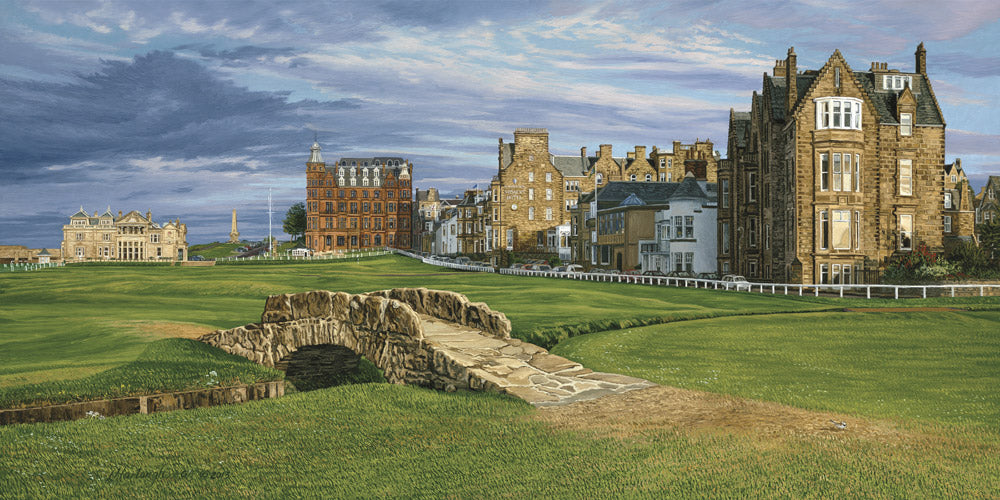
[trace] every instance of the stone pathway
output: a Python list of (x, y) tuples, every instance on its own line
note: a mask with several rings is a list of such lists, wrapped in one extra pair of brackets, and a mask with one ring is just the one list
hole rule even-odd
[(522, 399), (537, 407), (562, 405), (599, 398), (606, 395), (623, 393), (656, 385), (646, 380), (617, 374), (594, 372), (577, 363), (553, 354), (535, 345), (515, 339), (505, 340), (486, 335), (479, 330), (426, 315), (421, 313), (420, 317), (425, 341), (435, 344), (435, 349), (501, 391)]

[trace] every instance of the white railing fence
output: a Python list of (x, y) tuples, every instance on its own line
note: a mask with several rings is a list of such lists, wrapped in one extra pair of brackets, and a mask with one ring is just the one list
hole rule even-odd
[(326, 261), (333, 260), (354, 259), (387, 255), (393, 254), (395, 249), (386, 249), (382, 250), (377, 250), (336, 254), (328, 254), (301, 256), (286, 255), (265, 256), (267, 255), (258, 255), (247, 257), (225, 257), (217, 258), (215, 262), (248, 261)]
[(41, 269), (60, 267), (64, 267), (66, 263), (60, 262), (54, 262), (50, 263), (45, 263), (41, 264), (37, 263), (20, 263), (0, 264), (0, 272), (12, 272), (31, 271)]
[(478, 272), (486, 272), (493, 273), (497, 270), (491, 266), (478, 266), (448, 262), (427, 257), (423, 257), (417, 254), (407, 251), (399, 249), (393, 249), (395, 253), (406, 256), (411, 258), (418, 259), (427, 264), (459, 270)]
[(429, 258), (425, 258), (407, 251), (397, 250), (396, 253), (418, 259), (428, 264), (472, 271), (494, 272), (507, 275), (558, 278), (578, 280), (658, 286), (670, 286), (725, 290), (777, 295), (806, 295), (835, 294), (843, 298), (846, 293), (851, 297), (878, 298), (891, 298), (895, 299), (916, 297), (927, 298), (929, 289), (933, 296), (957, 296), (956, 291), (966, 296), (971, 295), (986, 296), (989, 289), (994, 294), (1000, 291), (1000, 284), (956, 284), (922, 285), (860, 284), (794, 284), (745, 282), (738, 283), (707, 279), (600, 273), (561, 272), (460, 265)]

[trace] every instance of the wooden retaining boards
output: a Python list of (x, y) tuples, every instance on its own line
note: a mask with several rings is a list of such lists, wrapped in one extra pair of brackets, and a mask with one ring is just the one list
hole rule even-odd
[(227, 404), (237, 404), (255, 400), (276, 398), (284, 395), (285, 384), (283, 380), (244, 385), (175, 392), (132, 397), (33, 407), (17, 409), (0, 409), (0, 425), (4, 425), (75, 420), (88, 417), (88, 412), (95, 412), (103, 417), (137, 414), (145, 414), (185, 409), (201, 408)]

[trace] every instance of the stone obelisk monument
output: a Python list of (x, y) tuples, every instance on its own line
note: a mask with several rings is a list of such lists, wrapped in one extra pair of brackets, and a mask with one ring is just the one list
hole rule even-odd
[(236, 211), (234, 208), (232, 215), (231, 230), (229, 234), (229, 243), (239, 243), (239, 233), (237, 227), (237, 218)]

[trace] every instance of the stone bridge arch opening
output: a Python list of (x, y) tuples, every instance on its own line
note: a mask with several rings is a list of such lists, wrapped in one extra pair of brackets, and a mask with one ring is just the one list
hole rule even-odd
[(386, 380), (381, 370), (361, 355), (344, 346), (334, 344), (303, 345), (296, 350), (287, 354), (275, 363), (275, 368), (285, 372), (285, 381), (299, 391), (308, 391), (347, 384), (385, 382)]

